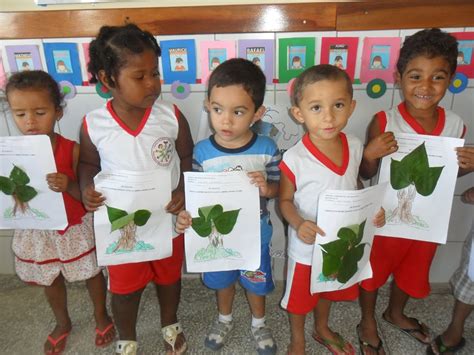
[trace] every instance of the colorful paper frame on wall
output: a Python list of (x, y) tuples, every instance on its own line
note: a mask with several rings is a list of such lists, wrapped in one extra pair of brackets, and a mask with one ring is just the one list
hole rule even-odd
[(469, 78), (474, 78), (474, 32), (464, 32), (460, 33), (451, 33), (458, 41), (458, 49), (457, 68), (457, 72), (465, 74)]
[(381, 79), (388, 83), (395, 83), (395, 68), (399, 53), (401, 41), (400, 37), (379, 37), (375, 38), (365, 38), (362, 57), (360, 75), (360, 79), (363, 84), (374, 79)]
[(283, 38), (279, 39), (279, 83), (286, 83), (293, 78), (297, 77), (305, 69), (314, 65), (315, 61), (315, 37), (304, 37), (302, 38)]
[(77, 86), (82, 86), (82, 76), (77, 45), (76, 43), (62, 43), (52, 42), (50, 43), (43, 43), (47, 67), (49, 73), (57, 82), (64, 81), (68, 81)]
[(325, 37), (327, 38), (322, 38), (320, 64), (331, 64), (345, 70), (353, 82), (355, 71), (357, 50), (359, 37)]
[(89, 53), (89, 49), (90, 43), (82, 43), (82, 47), (84, 56), (84, 62), (85, 72), (87, 76), (87, 81), (88, 79), (87, 85), (89, 85), (89, 82), (92, 77), (92, 76), (87, 69), (90, 60)]
[(239, 57), (249, 60), (260, 66), (266, 77), (266, 84), (273, 84), (274, 72), (274, 44), (273, 40), (267, 40), (263, 39), (261, 40), (238, 40), (238, 53)]
[(164, 84), (171, 84), (176, 81), (179, 81), (185, 83), (192, 84), (196, 83), (196, 58), (195, 39), (187, 39), (185, 40), (166, 40), (160, 41), (160, 44), (162, 52), (162, 61)]
[(0, 90), (2, 90), (5, 88), (7, 80), (6, 73), (3, 65), (3, 61), (2, 56), (0, 51)]
[(233, 58), (235, 58), (236, 54), (235, 49), (235, 41), (202, 41), (200, 44), (200, 53), (201, 75), (202, 83), (206, 83), (210, 74), (215, 67), (224, 61)]
[(10, 70), (12, 73), (26, 70), (43, 70), (38, 45), (6, 45), (5, 48)]

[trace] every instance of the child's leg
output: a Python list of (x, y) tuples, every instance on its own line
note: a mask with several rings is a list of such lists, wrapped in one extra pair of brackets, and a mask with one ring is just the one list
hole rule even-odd
[(332, 350), (333, 353), (344, 354), (353, 354), (354, 350), (351, 344), (343, 340), (341, 336), (334, 332), (329, 328), (329, 318), (332, 301), (322, 298), (321, 297), (314, 310), (315, 324), (315, 332), (313, 336), (316, 340)]
[(409, 298), (409, 295), (397, 286), (396, 282), (393, 282), (388, 306), (383, 315), (384, 319), (394, 324), (398, 327), (404, 329), (420, 329), (420, 331), (412, 332), (412, 335), (421, 341), (421, 342), (428, 343), (430, 342), (429, 331), (424, 325), (420, 325), (417, 321), (412, 318), (407, 317), (404, 313), (405, 306)]
[(306, 315), (297, 314), (289, 313), (290, 329), (291, 335), (290, 339), (290, 343), (288, 346), (288, 354), (295, 355), (305, 354), (305, 341), (304, 328)]
[[(378, 335), (377, 327), (377, 323), (375, 317), (375, 310), (378, 292), (378, 288), (373, 291), (368, 291), (360, 287), (359, 290), (360, 293), (359, 298), (359, 302), (361, 309), (362, 318), (359, 326), (358, 331), (359, 340), (367, 343), (372, 345), (373, 347), (377, 348), (380, 343), (380, 339)], [(374, 349), (366, 345), (363, 349), (363, 354), (377, 354)], [(378, 354), (385, 355), (384, 349), (380, 348)]]
[(112, 293), (112, 310), (120, 341), (121, 340), (129, 340), (136, 341), (136, 325), (140, 300), (144, 289), (139, 290), (128, 294), (120, 294)]
[(254, 318), (261, 318), (265, 317), (265, 296), (258, 295), (254, 293), (247, 291), (246, 292), (246, 296), (249, 303), (250, 309), (252, 314)]
[[(114, 328), (109, 326), (113, 323), (107, 312), (106, 305), (106, 295), (107, 295), (105, 279), (102, 272), (100, 272), (95, 276), (85, 281), (92, 302), (94, 307), (94, 316), (96, 324), (96, 329), (98, 332), (96, 340), (96, 346), (102, 346), (108, 344), (115, 338), (115, 332)], [(110, 331), (106, 331), (100, 336), (100, 332), (105, 330), (109, 327)]]
[[(58, 339), (62, 335), (68, 333), (72, 327), (67, 308), (67, 293), (65, 283), (62, 274), (59, 275), (50, 286), (45, 286), (45, 294), (48, 302), (52, 310), (56, 320), (56, 325), (53, 331), (50, 335), (52, 339)], [(44, 345), (45, 352), (49, 351), (53, 351), (53, 348), (59, 348), (63, 346), (61, 343), (67, 339), (65, 339), (54, 346), (48, 341)]]
[(232, 313), (232, 308), (235, 295), (235, 284), (234, 284), (222, 289), (218, 289), (216, 292), (218, 312), (222, 315), (231, 315)]
[(470, 315), (474, 308), (474, 305), (467, 304), (460, 301), (456, 300), (454, 307), (452, 318), (451, 322), (448, 327), (442, 335), (443, 343), (447, 346), (453, 346), (460, 343), (462, 336), (464, 332), (464, 327), (466, 319)]

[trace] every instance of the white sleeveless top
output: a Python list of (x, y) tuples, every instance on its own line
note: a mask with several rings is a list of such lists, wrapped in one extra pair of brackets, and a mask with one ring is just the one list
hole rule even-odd
[(171, 170), (171, 185), (173, 190), (178, 186), (180, 175), (180, 160), (175, 148), (175, 141), (178, 135), (178, 110), (176, 106), (160, 100), (155, 102), (153, 106), (146, 110), (140, 124), (136, 130), (132, 130), (125, 125), (114, 112), (110, 100), (106, 105), (87, 114), (84, 119), (84, 126), (92, 142), (95, 146), (100, 156), (102, 171), (130, 170), (137, 171), (143, 171), (157, 169)]
[(388, 111), (381, 111), (376, 114), (381, 133), (388, 131), (406, 133), (414, 133), (427, 135), (460, 138), (464, 137), (466, 131), (466, 127), (460, 117), (452, 111), (446, 110), (441, 107), (437, 107), (438, 115), (438, 121), (436, 126), (432, 132), (427, 132), (407, 111), (405, 103), (403, 102), (397, 106)]
[[(343, 146), (343, 161), (342, 166), (337, 166), (312, 143), (307, 133), (298, 143), (284, 153), (282, 163), (280, 164), (281, 172), (286, 175), (295, 186), (294, 203), (301, 217), (308, 220), (317, 222), (318, 202), (320, 193), (328, 189), (347, 190), (356, 190), (360, 164), (363, 153), (363, 145), (357, 137), (340, 133)], [(302, 264), (311, 265), (314, 245), (302, 242), (297, 236), (296, 230), (289, 226), (288, 255), (297, 262)]]

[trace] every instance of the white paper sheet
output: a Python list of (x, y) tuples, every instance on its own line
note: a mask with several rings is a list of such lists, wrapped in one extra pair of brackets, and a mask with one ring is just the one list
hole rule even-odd
[[(218, 205), (223, 207), (212, 220), (212, 228), (202, 234), (207, 235), (202, 237), (191, 227), (185, 231), (185, 246), (187, 271), (192, 272), (218, 271), (229, 270), (256, 270), (260, 264), (260, 217), (259, 194), (258, 188), (251, 184), (245, 172), (227, 172), (219, 173), (185, 172), (186, 208), (194, 219), (199, 217), (199, 208)], [(222, 218), (226, 212), (239, 210), (235, 223), (227, 224), (227, 233), (219, 233), (221, 224), (213, 224), (218, 217)], [(201, 213), (210, 221), (209, 216), (201, 209)], [(196, 221), (193, 226), (198, 226)]]
[[(116, 171), (112, 173), (100, 172), (94, 179), (96, 190), (102, 193), (106, 198), (105, 205), (95, 212), (94, 221), (98, 265), (113, 265), (161, 259), (172, 255), (172, 215), (164, 210), (171, 198), (171, 177), (169, 171), (157, 170), (142, 172), (124, 171)], [(127, 214), (130, 223), (112, 231), (114, 227), (120, 226), (126, 221), (111, 223), (106, 205), (123, 211), (121, 215)], [(145, 212), (135, 212), (144, 210), (151, 213), (148, 219), (144, 218)]]
[(62, 194), (50, 190), (47, 184), (46, 175), (57, 171), (51, 144), (49, 137), (45, 135), (38, 135), (34, 136), (22, 136), (0, 137), (0, 173), (3, 187), (5, 183), (9, 184), (5, 179), (10, 179), (10, 174), (15, 166), (24, 171), (30, 180), (24, 186), (28, 186), (36, 190), (37, 195), (26, 203), (22, 203), (14, 198), (18, 194), (6, 194), (0, 187), (0, 229), (26, 229), (59, 230), (65, 229), (68, 223)]
[[(404, 238), (445, 244), (446, 242), (455, 185), (458, 171), (457, 158), (455, 148), (463, 146), (465, 140), (455, 138), (395, 133), (399, 148), (398, 151), (382, 159), (379, 182), (389, 182), (389, 184), (383, 205), (386, 211), (387, 224), (376, 233), (384, 236)], [(390, 185), (391, 173), (391, 163), (392, 159), (399, 161), (424, 142), (428, 158), (429, 167), (443, 167), (434, 191), (429, 196), (424, 196), (418, 192), (414, 184), (402, 189), (396, 190)]]
[[(372, 222), (375, 215), (380, 209), (387, 184), (380, 184), (361, 190), (327, 190), (321, 194), (318, 203), (317, 225), (325, 232), (326, 236), (317, 236), (313, 255), (311, 277), (311, 293), (315, 293), (345, 289), (359, 282), (372, 276), (372, 271), (369, 261), (375, 228)], [(355, 249), (359, 251), (357, 259), (353, 259)], [(333, 264), (334, 268), (328, 265)]]

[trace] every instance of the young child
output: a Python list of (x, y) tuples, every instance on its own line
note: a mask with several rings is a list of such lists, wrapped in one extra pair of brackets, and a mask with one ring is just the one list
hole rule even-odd
[[(166, 208), (169, 213), (176, 214), (183, 209), (184, 201), (183, 181), (181, 172), (191, 170), (193, 144), (188, 123), (177, 107), (158, 99), (161, 91), (158, 61), (161, 51), (154, 36), (132, 24), (119, 27), (102, 26), (97, 38), (90, 43), (90, 62), (88, 68), (94, 82), (100, 81), (110, 92), (113, 98), (103, 107), (88, 113), (85, 117), (81, 133), (81, 156), (79, 171), (83, 201), (87, 210), (94, 211), (104, 204), (104, 197), (94, 189), (93, 177), (100, 171), (128, 170), (141, 171), (164, 168), (172, 173), (172, 198)], [(135, 354), (137, 350), (136, 325), (140, 299), (144, 289), (150, 281), (155, 282), (160, 308), (162, 331), (167, 354), (181, 354), (188, 348), (177, 315), (181, 286), (181, 272), (183, 257), (183, 236), (174, 236), (172, 256), (159, 260), (108, 266), (109, 278), (109, 289), (112, 293), (112, 308), (120, 339), (116, 348), (117, 353)], [(156, 154), (152, 148), (159, 144), (166, 144), (171, 154), (163, 156)]]
[[(427, 354), (442, 354), (446, 353), (450, 354), (458, 352), (465, 346), (466, 342), (465, 338), (463, 337), (465, 321), (469, 316), (474, 308), (474, 282), (469, 275), (471, 251), (472, 245), (474, 241), (474, 219), (473, 219), (470, 231), (464, 243), (460, 264), (458, 268), (451, 277), (450, 282), (453, 289), (453, 295), (455, 299), (451, 321), (447, 329), (442, 334), (438, 335), (435, 339), (427, 348)], [(470, 204), (474, 204), (474, 187), (472, 187), (462, 193), (462, 202)]]
[[(265, 112), (263, 105), (266, 78), (258, 66), (245, 59), (230, 59), (217, 67), (210, 76), (206, 104), (210, 114), (210, 121), (215, 134), (198, 143), (194, 150), (193, 169), (197, 171), (213, 172), (243, 170), (247, 171), (252, 183), (259, 187), (261, 216), (261, 264), (258, 270), (263, 276), (262, 280), (256, 281), (246, 277), (246, 270), (208, 272), (203, 274), (203, 281), (207, 287), (216, 290), (217, 298), (218, 317), (211, 327), (205, 341), (205, 346), (213, 350), (218, 350), (223, 347), (229, 332), (233, 329), (232, 306), (235, 293), (235, 284), (238, 280), (244, 288), (252, 315), (251, 330), (257, 345), (257, 352), (262, 355), (275, 354), (277, 348), (270, 330), (265, 323), (265, 296), (274, 289), (269, 251), (272, 229), (266, 204), (267, 199), (276, 197), (278, 190), (280, 153), (274, 142), (270, 138), (254, 134), (250, 128)], [(178, 232), (182, 232), (193, 223), (188, 212), (183, 211), (178, 217), (176, 228)]]
[(67, 307), (67, 293), (64, 279), (70, 282), (85, 280), (94, 308), (94, 316), (96, 323), (96, 346), (101, 347), (111, 344), (115, 335), (115, 329), (106, 309), (106, 293), (105, 280), (100, 268), (97, 266), (93, 233), (92, 214), (87, 214), (81, 203), (79, 187), (76, 176), (76, 169), (79, 157), (79, 145), (73, 141), (69, 140), (54, 132), (55, 125), (63, 116), (62, 99), (58, 85), (50, 75), (42, 71), (24, 71), (11, 76), (6, 87), (6, 93), (14, 121), (23, 135), (33, 135), (44, 134), (50, 137), (58, 172), (48, 174), (45, 178), (51, 190), (62, 194), (66, 209), (68, 225), (64, 231), (38, 230), (15, 230), (12, 246), (15, 256), (15, 266), (18, 276), (27, 283), (44, 286), (45, 294), (56, 319), (56, 325), (44, 345), (44, 354), (59, 354), (64, 351), (72, 326)]
[[(280, 209), (283, 216), (289, 224), (288, 258), (286, 291), (281, 302), (282, 307), (288, 311), (290, 320), (291, 340), (288, 350), (288, 354), (304, 354), (305, 348), (304, 329), (306, 314), (313, 310), (315, 319), (313, 338), (334, 354), (354, 354), (354, 347), (337, 333), (331, 330), (328, 325), (331, 302), (356, 299), (358, 295), (358, 285), (339, 291), (310, 294), (310, 280), (312, 257), (316, 234), (325, 235), (316, 223), (319, 193), (327, 189), (354, 190), (358, 188), (358, 173), (363, 151), (362, 143), (356, 138), (342, 132), (355, 107), (351, 81), (346, 72), (332, 65), (327, 64), (314, 66), (304, 71), (295, 81), (292, 94), (292, 113), (296, 120), (306, 126), (307, 132), (297, 144), (286, 152), (280, 165), (282, 173), (280, 188)], [(382, 209), (375, 217), (373, 223), (377, 226), (382, 226), (386, 220)]]
[[(452, 137), (463, 137), (466, 129), (461, 119), (456, 114), (437, 106), (444, 96), (456, 69), (458, 49), (456, 39), (450, 35), (437, 29), (426, 29), (408, 37), (402, 46), (397, 64), (397, 81), (400, 86), (404, 99), (402, 103), (389, 111), (377, 113), (369, 126), (368, 140), (361, 167), (361, 175), (366, 178), (374, 176), (378, 169), (380, 158), (392, 153), (398, 149), (393, 132), (413, 133)], [(419, 321), (404, 314), (404, 309), (409, 297), (422, 298), (427, 297), (430, 291), (429, 278), (429, 270), (438, 244), (408, 239), (376, 236), (371, 254), (371, 261), (374, 277), (361, 283), (360, 303), (362, 310), (362, 319), (358, 330), (362, 353), (383, 353), (382, 343), (377, 333), (377, 327), (374, 315), (378, 288), (383, 285), (392, 273), (394, 278), (389, 304), (382, 317), (387, 322), (424, 344), (430, 344), (429, 328)], [(464, 147), (457, 149), (458, 161), (461, 175), (474, 170), (474, 148)]]

